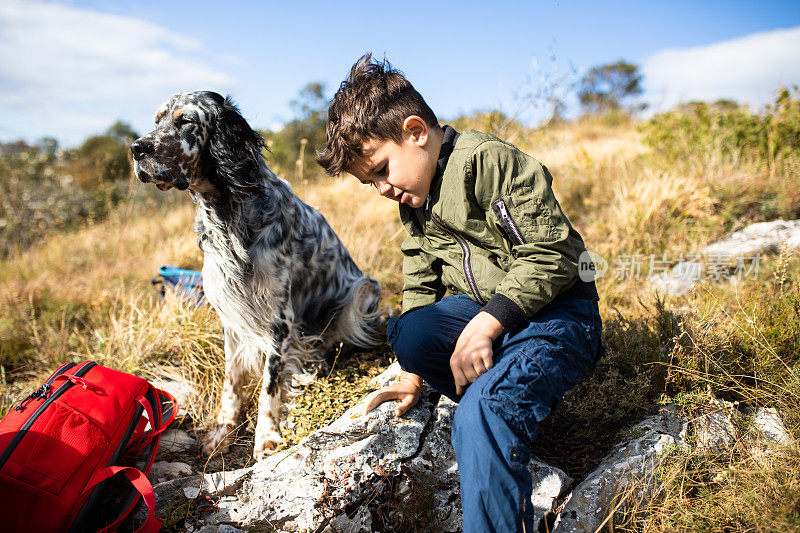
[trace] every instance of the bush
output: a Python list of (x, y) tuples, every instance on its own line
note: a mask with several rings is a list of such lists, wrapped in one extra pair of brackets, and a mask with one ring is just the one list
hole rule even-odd
[(128, 144), (138, 136), (126, 124), (117, 121), (104, 134), (88, 138), (80, 148), (60, 151), (54, 139), (45, 139), (33, 146), (20, 141), (0, 145), (0, 258), (8, 256), (12, 251), (24, 250), (53, 230), (71, 227), (77, 223), (105, 218), (112, 208), (125, 198), (132, 176)]
[(760, 113), (754, 113), (745, 107), (735, 106), (729, 101), (723, 101), (713, 104), (695, 102), (683, 105), (669, 112), (656, 115), (642, 126), (645, 142), (657, 153), (676, 163), (682, 161), (697, 162), (706, 167), (722, 163), (738, 164), (744, 162), (767, 168), (772, 172), (787, 172), (797, 168), (800, 157), (800, 91), (795, 87), (791, 89), (784, 88), (779, 91), (774, 103), (768, 106)]

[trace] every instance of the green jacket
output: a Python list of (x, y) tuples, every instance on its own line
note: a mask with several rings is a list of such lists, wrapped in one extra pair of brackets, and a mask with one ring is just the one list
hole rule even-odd
[(578, 279), (578, 262), (585, 245), (562, 211), (551, 189), (552, 177), (546, 167), (514, 146), (491, 135), (470, 130), (463, 133), (447, 148), (448, 132), (451, 139), (457, 134), (448, 126), (442, 150), (452, 147), (452, 153), (440, 157), (440, 168), (431, 185), (428, 201), (424, 207), (416, 209), (404, 204), (400, 204), (400, 217), (409, 234), (401, 247), (404, 256), (403, 312), (437, 302), (448, 290), (453, 294), (467, 294), (500, 320), (506, 329), (533, 315), (560, 293), (573, 287)]

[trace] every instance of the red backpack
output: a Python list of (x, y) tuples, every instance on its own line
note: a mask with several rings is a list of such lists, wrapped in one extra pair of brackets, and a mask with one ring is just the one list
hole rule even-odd
[[(142, 497), (147, 507), (147, 519), (138, 532), (152, 532), (160, 530), (161, 522), (154, 514), (155, 500), (153, 489), (146, 476), (154, 461), (161, 434), (175, 418), (177, 404), (171, 395), (152, 386), (145, 379), (104, 367), (93, 362), (63, 364), (40, 387), (11, 410), (0, 422), (0, 523), (3, 531), (38, 532), (69, 531), (117, 531)], [(131, 465), (137, 462), (145, 464), (140, 470)]]

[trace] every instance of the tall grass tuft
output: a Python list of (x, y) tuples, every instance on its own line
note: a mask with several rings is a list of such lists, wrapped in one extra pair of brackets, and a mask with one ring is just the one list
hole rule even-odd
[[(743, 415), (737, 420), (738, 434), (732, 448), (723, 451), (694, 446), (663, 461), (658, 469), (654, 492), (643, 500), (634, 489), (620, 495), (616, 511), (608, 524), (608, 530), (655, 532), (686, 531), (796, 531), (800, 526), (800, 450), (796, 443), (800, 437), (800, 297), (795, 278), (800, 260), (785, 251), (775, 265), (772, 278), (766, 285), (752, 285), (741, 290), (734, 288), (726, 296), (705, 291), (697, 297), (699, 316), (681, 322), (681, 332), (667, 363), (667, 389), (688, 411), (700, 415), (711, 397), (732, 400)], [(749, 426), (749, 416), (759, 407), (776, 408), (795, 443), (791, 446), (775, 444)]]

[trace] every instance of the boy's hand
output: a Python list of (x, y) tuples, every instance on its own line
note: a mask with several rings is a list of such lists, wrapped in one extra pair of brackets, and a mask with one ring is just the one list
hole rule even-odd
[(457, 341), (455, 349), (450, 359), (450, 366), (454, 377), (457, 395), (462, 395), (468, 386), (493, 366), (493, 354), (492, 343), (503, 331), (500, 322), (492, 315), (482, 311), (475, 316), (467, 325), (462, 332)]
[(402, 370), (398, 381), (388, 386), (373, 392), (364, 399), (365, 404), (364, 415), (384, 402), (392, 400), (400, 400), (395, 408), (395, 416), (401, 416), (417, 403), (419, 398), (422, 386), (422, 377)]

